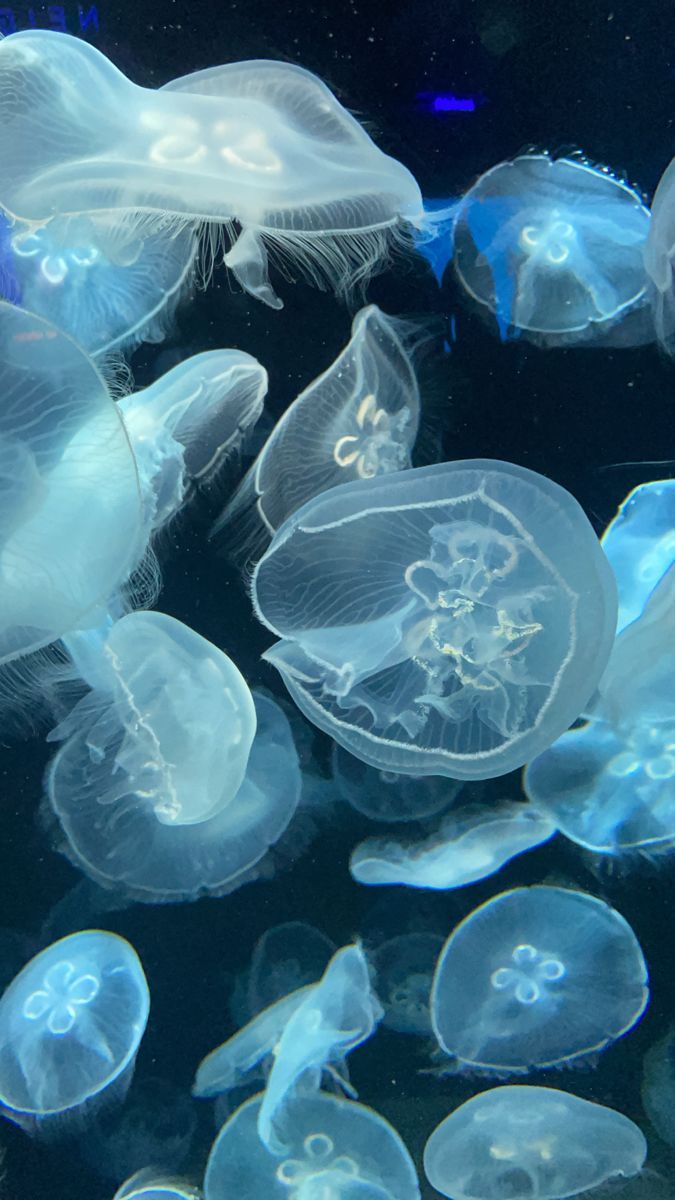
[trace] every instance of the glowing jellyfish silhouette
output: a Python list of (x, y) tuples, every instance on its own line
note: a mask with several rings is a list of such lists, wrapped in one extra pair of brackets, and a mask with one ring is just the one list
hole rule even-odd
[(148, 1020), (149, 996), (145, 976), (135, 951), (122, 937), (98, 930), (79, 932), (49, 946), (27, 964), (0, 997), (0, 1112), (31, 1134), (64, 1133), (73, 1120), (79, 1123), (101, 1103), (123, 1099), (132, 1077), (135, 1057)]
[(90, 689), (48, 739), (64, 742), (47, 770), (46, 791), (63, 836), (58, 847), (95, 881), (147, 902), (175, 901), (231, 891), (250, 877), (250, 872), (286, 829), (299, 800), (301, 779), (290, 727), (280, 708), (265, 696), (254, 696), (230, 658), (179, 621), (157, 612), (136, 612), (121, 618), (101, 637), (71, 637), (67, 645), (81, 675)]
[[(647, 278), (643, 257), (651, 216), (637, 192), (602, 168), (594, 167), (581, 159), (553, 158), (546, 154), (525, 154), (489, 169), (465, 195), (458, 208), (454, 229), (455, 270), (464, 289), (480, 307), (493, 313), (503, 338), (520, 335), (549, 345), (621, 337), (630, 345), (653, 337), (647, 315)], [(615, 328), (630, 317), (624, 329)]]
[(398, 935), (383, 943), (370, 953), (370, 960), (375, 972), (376, 991), (384, 1009), (382, 1024), (400, 1033), (431, 1036), (430, 994), (436, 963), (444, 944), (441, 935), (424, 932), (412, 932)]
[[(366, 132), (316, 76), (289, 63), (268, 61), (234, 63), (192, 73), (155, 90), (134, 86), (98, 49), (80, 39), (44, 30), (26, 30), (4, 39), (0, 47), (0, 71), (9, 84), (0, 105), (0, 155), (6, 167), (0, 203), (13, 216), (39, 223), (56, 216), (104, 213), (134, 240), (140, 229), (148, 233), (190, 225), (209, 226), (212, 242), (219, 227), (230, 229), (235, 220), (242, 229), (224, 260), (244, 289), (274, 308), (282, 306), (268, 280), (267, 248), (278, 249), (281, 258), (318, 282), (325, 280), (341, 288), (368, 275), (385, 253), (406, 219), (421, 223), (424, 217), (419, 187), (407, 168), (378, 150)], [(91, 121), (91, 105), (95, 100), (97, 120)]]
[(335, 743), (332, 753), (332, 774), (340, 796), (354, 809), (372, 820), (389, 823), (408, 822), (432, 816), (450, 807), (461, 794), (462, 782), (438, 776), (419, 777), (374, 769)]
[(316, 981), (320, 978), (337, 948), (328, 937), (306, 922), (292, 921), (275, 926), (264, 933), (256, 944), (249, 969), (247, 994), (250, 1012), (255, 1014), (289, 993)]
[(461, 1068), (475, 1068), (509, 1074), (562, 1064), (597, 1053), (635, 1026), (649, 1001), (647, 968), (638, 941), (625, 919), (607, 904), (585, 893), (547, 886), (535, 886), (502, 893), (473, 911), (451, 934), (438, 961), (432, 990), (431, 1007), (434, 1031), (440, 1046)]
[(554, 741), (580, 714), (596, 686), (609, 657), (616, 620), (616, 585), (594, 533), (576, 501), (556, 483), (523, 468), (497, 461), (475, 460), (447, 463), (339, 486), (309, 502), (280, 528), (253, 574), (253, 600), (257, 617), (281, 639), (263, 657), (277, 668), (301, 712), (351, 753), (377, 769), (416, 775), (446, 775), (454, 779), (495, 777), (516, 768)]
[(651, 209), (651, 217), (645, 250), (645, 266), (653, 287), (652, 300), (657, 337), (664, 348), (671, 354), (675, 348), (675, 293), (673, 277), (673, 261), (675, 257), (675, 159), (673, 159), (662, 175), (653, 197)]
[(498, 1087), (473, 1096), (442, 1121), (428, 1139), (424, 1152), (424, 1174), (435, 1189), (452, 1200), (556, 1200), (592, 1191), (611, 1180), (638, 1175), (647, 1156), (647, 1144), (639, 1127), (622, 1113), (553, 1088), (519, 1085)]
[(640, 616), (651, 592), (675, 560), (675, 480), (659, 480), (640, 485), (629, 493), (605, 531), (601, 543), (612, 567), (617, 581), (619, 597), (618, 632)]
[(420, 407), (419, 391), (406, 345), (407, 331), (403, 323), (385, 315), (373, 304), (361, 310), (353, 320), (351, 340), (332, 365), (299, 395), (278, 422), (241, 486), (216, 525), (216, 531), (226, 525), (236, 538), (241, 520), (254, 504), (257, 518), (268, 536), (274, 533), (284, 520), (311, 498), (340, 483), (402, 470), (411, 467), (411, 453), (418, 430)]
[(505, 803), (495, 808), (459, 811), (446, 817), (437, 831), (420, 841), (405, 842), (384, 838), (369, 838), (358, 844), (350, 857), (350, 873), (358, 882), (369, 885), (395, 885), (443, 890), (465, 886), (498, 872), (510, 859), (543, 843), (554, 834), (556, 826), (550, 818), (523, 804)]
[(253, 1200), (262, 1195), (272, 1200), (419, 1200), (419, 1187), (413, 1162), (399, 1135), (383, 1117), (364, 1105), (319, 1093), (309, 1097), (299, 1096), (289, 1100), (283, 1115), (283, 1145), (278, 1152), (265, 1146), (257, 1135), (262, 1096), (255, 1097), (241, 1106), (219, 1132), (208, 1159), (204, 1182), (205, 1200), (224, 1200), (232, 1196)]
[(113, 1200), (201, 1200), (202, 1192), (187, 1182), (166, 1176), (155, 1168), (144, 1168), (125, 1181), (116, 1192)]

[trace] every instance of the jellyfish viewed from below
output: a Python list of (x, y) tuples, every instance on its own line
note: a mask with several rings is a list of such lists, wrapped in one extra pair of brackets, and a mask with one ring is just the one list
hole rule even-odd
[[(155, 90), (135, 86), (94, 46), (80, 39), (44, 30), (26, 30), (4, 39), (0, 47), (0, 71), (9, 84), (0, 105), (0, 153), (6, 168), (0, 203), (13, 217), (40, 223), (52, 217), (104, 214), (133, 240), (140, 229), (149, 233), (187, 225), (231, 228), (236, 220), (241, 230), (224, 261), (245, 290), (275, 308), (282, 306), (268, 279), (267, 249), (278, 249), (281, 259), (320, 283), (325, 280), (339, 288), (370, 274), (406, 220), (422, 223), (424, 216), (419, 186), (405, 167), (379, 150), (366, 132), (316, 76), (290, 63), (269, 61), (234, 63), (192, 73)], [(97, 120), (91, 120), (91, 105), (95, 100)]]
[(647, 278), (643, 258), (651, 216), (637, 192), (605, 170), (591, 165), (580, 158), (552, 158), (547, 154), (526, 154), (497, 165), (481, 176), (460, 202), (454, 224), (454, 266), (462, 286), (478, 305), (493, 314), (503, 338), (522, 336), (548, 346), (625, 337), (627, 345), (653, 339), (647, 312)]
[(257, 617), (281, 639), (263, 657), (278, 669), (300, 711), (350, 752), (377, 769), (414, 775), (445, 775), (454, 779), (495, 777), (516, 768), (554, 741), (583, 711), (608, 661), (616, 622), (616, 584), (594, 533), (577, 502), (554, 482), (521, 467), (498, 461), (469, 459), (340, 486), (306, 504), (281, 527), (253, 574), (253, 600)]
[(383, 1117), (364, 1105), (319, 1093), (289, 1099), (282, 1115), (283, 1145), (278, 1151), (265, 1146), (257, 1134), (262, 1097), (255, 1097), (241, 1106), (220, 1131), (213, 1145), (207, 1164), (204, 1182), (205, 1200), (225, 1200), (229, 1197), (251, 1200), (264, 1196), (271, 1200), (419, 1200), (419, 1187), (413, 1162), (399, 1135)]
[(420, 402), (418, 386), (405, 342), (405, 326), (371, 304), (354, 317), (351, 340), (332, 365), (298, 396), (275, 427), (248, 475), (216, 526), (237, 536), (237, 525), (252, 505), (267, 536), (273, 534), (285, 519), (313, 497), (338, 484), (409, 468), (419, 422)]
[(639, 944), (626, 920), (608, 905), (586, 893), (548, 886), (533, 886), (502, 893), (470, 913), (451, 934), (438, 961), (431, 996), (432, 1025), (439, 1045), (460, 1067), (507, 1074), (560, 1065), (597, 1053), (636, 1025), (649, 1000), (647, 967)]
[(460, 795), (463, 783), (440, 776), (415, 776), (398, 774), (369, 766), (360, 759), (349, 753), (336, 743), (333, 748), (331, 763), (333, 777), (340, 796), (355, 810), (373, 821), (395, 823), (422, 820), (451, 807)]
[(180, 622), (157, 612), (136, 612), (119, 619), (92, 649), (92, 638), (69, 639), (68, 647), (89, 690), (48, 739), (63, 742), (46, 773), (47, 799), (63, 831), (60, 848), (87, 874), (102, 886), (116, 887), (136, 899), (154, 902), (191, 899), (205, 893), (222, 894), (237, 887), (285, 830), (299, 801), (301, 778), (289, 724), (277, 704), (263, 696), (252, 697), (244, 678), (226, 655)]
[(541, 844), (552, 836), (556, 827), (550, 818), (523, 804), (505, 803), (495, 808), (461, 811), (445, 818), (436, 832), (417, 842), (406, 842), (383, 838), (369, 838), (357, 845), (350, 858), (350, 872), (358, 882), (370, 885), (397, 885), (441, 890), (462, 887), (494, 874), (512, 858)]
[(432, 1032), (430, 1009), (430, 994), (436, 962), (443, 947), (443, 938), (430, 932), (411, 932), (398, 935), (384, 942), (371, 952), (370, 958), (375, 974), (376, 991), (384, 1011), (382, 1025), (401, 1033), (430, 1036)]
[(114, 934), (96, 930), (76, 933), (49, 946), (27, 964), (0, 997), (0, 1112), (31, 1134), (53, 1136), (66, 1132), (73, 1121), (80, 1122), (103, 1102), (123, 1099), (132, 1077), (134, 1062), (148, 1019), (149, 992), (138, 956), (128, 942)]
[(641, 615), (651, 592), (675, 560), (675, 480), (659, 480), (640, 485), (631, 491), (606, 529), (601, 542), (616, 577), (619, 595), (618, 633)]
[(187, 1182), (164, 1175), (155, 1168), (144, 1168), (125, 1181), (116, 1192), (112, 1200), (201, 1200), (202, 1194), (200, 1190)]
[(435, 1189), (452, 1200), (557, 1200), (589, 1192), (616, 1179), (634, 1176), (641, 1171), (647, 1155), (647, 1143), (639, 1127), (622, 1113), (554, 1088), (519, 1085), (498, 1087), (472, 1097), (443, 1120), (428, 1139), (424, 1153), (424, 1174)]

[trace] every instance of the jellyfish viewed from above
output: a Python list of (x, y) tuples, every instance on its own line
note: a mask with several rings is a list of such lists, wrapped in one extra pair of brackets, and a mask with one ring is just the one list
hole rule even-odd
[(516, 768), (554, 741), (582, 712), (607, 664), (616, 623), (616, 584), (594, 533), (578, 503), (557, 484), (524, 468), (497, 461), (469, 459), (339, 486), (309, 502), (281, 527), (254, 572), (252, 593), (256, 614), (280, 639), (263, 657), (278, 669), (300, 711), (350, 752), (377, 769), (414, 775), (446, 775), (454, 779), (495, 777)]
[(242, 1200), (258, 1200), (262, 1195), (269, 1200), (419, 1200), (419, 1187), (413, 1162), (399, 1135), (383, 1117), (364, 1105), (319, 1093), (311, 1096), (298, 1096), (289, 1099), (281, 1115), (282, 1147), (267, 1148), (257, 1135), (262, 1097), (254, 1097), (241, 1106), (219, 1132), (208, 1159), (204, 1182), (205, 1200), (225, 1200), (229, 1197), (238, 1197)]
[(122, 1184), (114, 1195), (113, 1200), (201, 1200), (202, 1192), (187, 1182), (163, 1175), (155, 1168), (146, 1168), (136, 1173)]
[[(192, 73), (155, 90), (133, 85), (102, 53), (81, 39), (44, 30), (27, 30), (4, 39), (0, 47), (0, 70), (8, 85), (0, 105), (0, 153), (6, 168), (0, 203), (13, 217), (40, 223), (54, 217), (105, 213), (134, 239), (139, 228), (151, 232), (173, 226), (242, 227), (224, 260), (245, 290), (275, 308), (282, 306), (268, 280), (267, 247), (277, 248), (283, 260), (316, 280), (342, 287), (371, 273), (406, 219), (423, 223), (422, 199), (417, 183), (405, 167), (379, 150), (366, 132), (316, 76), (291, 63), (268, 61), (234, 63)], [(90, 119), (95, 100), (97, 120)]]
[(643, 258), (651, 216), (637, 192), (602, 168), (574, 158), (552, 158), (547, 154), (526, 154), (497, 165), (481, 176), (459, 203), (454, 226), (454, 268), (464, 289), (480, 307), (493, 313), (503, 338), (522, 336), (549, 346), (624, 337), (628, 345), (653, 339), (647, 308), (647, 278)]
[(431, 998), (432, 1023), (440, 1047), (456, 1061), (459, 1069), (474, 1068), (506, 1074), (559, 1065), (595, 1054), (632, 1028), (645, 1010), (649, 997), (647, 967), (637, 939), (625, 919), (610, 906), (586, 893), (548, 886), (533, 886), (502, 893), (473, 911), (452, 932), (437, 963)]
[(237, 525), (246, 509), (254, 505), (258, 518), (268, 536), (274, 533), (285, 519), (313, 497), (338, 484), (409, 468), (419, 422), (420, 408), (419, 390), (405, 342), (406, 331), (403, 324), (385, 315), (376, 305), (369, 305), (354, 317), (351, 340), (332, 365), (300, 394), (282, 416), (232, 501), (216, 526), (237, 536)]
[(222, 894), (239, 886), (287, 826), (299, 801), (301, 778), (290, 727), (279, 706), (264, 696), (253, 697), (243, 677), (225, 654), (180, 622), (155, 611), (128, 613), (103, 633), (68, 639), (67, 646), (89, 690), (48, 738), (62, 743), (46, 774), (47, 800), (60, 825), (59, 848), (96, 882), (149, 902), (191, 899), (205, 893)]
[(647, 1144), (639, 1127), (622, 1113), (554, 1088), (519, 1085), (498, 1087), (473, 1096), (443, 1120), (428, 1139), (424, 1153), (424, 1171), (433, 1188), (452, 1200), (557, 1200), (591, 1191), (614, 1179), (630, 1177), (641, 1172), (647, 1153)]
[(443, 937), (429, 932), (411, 932), (398, 935), (382, 943), (370, 953), (369, 958), (375, 972), (375, 987), (384, 1011), (382, 1022), (384, 1026), (401, 1033), (430, 1036), (432, 1032), (430, 1009), (430, 993), (437, 959), (443, 947)]
[(651, 592), (675, 560), (675, 480), (668, 479), (649, 482), (638, 486), (629, 493), (603, 535), (601, 543), (616, 577), (619, 595), (619, 608), (617, 633), (640, 616)]
[(556, 827), (550, 818), (525, 805), (506, 802), (499, 806), (474, 810), (461, 810), (444, 818), (438, 830), (419, 842), (407, 842), (384, 838), (369, 838), (357, 845), (350, 858), (350, 872), (358, 882), (370, 885), (398, 885), (442, 890), (465, 886), (495, 873), (512, 858), (543, 843), (553, 835)]
[(331, 761), (333, 778), (340, 796), (355, 810), (373, 821), (395, 823), (422, 820), (450, 808), (461, 794), (462, 782), (440, 776), (417, 776), (399, 774), (371, 767), (335, 743)]
[(0, 1112), (30, 1133), (51, 1136), (65, 1132), (73, 1121), (80, 1122), (101, 1103), (123, 1098), (131, 1080), (135, 1057), (147, 1023), (150, 997), (140, 961), (129, 943), (115, 934), (94, 930), (72, 934), (42, 951), (24, 967), (0, 998)]

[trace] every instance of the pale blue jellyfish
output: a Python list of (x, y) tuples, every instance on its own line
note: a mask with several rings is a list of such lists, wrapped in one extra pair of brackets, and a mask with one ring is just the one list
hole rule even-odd
[(558, 887), (534, 886), (501, 893), (469, 914), (450, 935), (437, 964), (431, 999), (432, 1024), (440, 1047), (455, 1060), (460, 1069), (473, 1068), (506, 1074), (559, 1065), (595, 1054), (636, 1025), (649, 1000), (647, 967), (638, 941), (625, 919), (607, 904), (587, 894)]
[(659, 480), (640, 485), (631, 491), (606, 529), (601, 542), (616, 577), (619, 595), (618, 632), (640, 616), (651, 592), (675, 560), (675, 480)]
[(161, 341), (169, 328), (177, 305), (193, 280), (198, 241), (190, 227), (165, 234), (159, 232), (124, 240), (118, 247), (117, 228), (104, 217), (76, 217), (56, 218), (43, 225), (10, 221), (0, 213), (2, 257), (0, 268), (0, 295), (51, 321), (95, 357), (118, 349), (130, 354), (141, 341)]
[(122, 937), (95, 929), (71, 935), (43, 950), (22, 969), (0, 998), (0, 1112), (30, 1133), (51, 1135), (65, 1131), (72, 1119), (79, 1122), (100, 1103), (122, 1099), (131, 1081), (136, 1054), (146, 1026), (149, 1009), (149, 995), (145, 975), (135, 951)]
[(337, 948), (327, 936), (307, 922), (292, 921), (277, 925), (265, 932), (255, 945), (248, 974), (247, 994), (250, 1013), (255, 1014), (289, 993), (316, 981), (320, 978)]
[(478, 179), (459, 204), (454, 224), (454, 266), (462, 286), (477, 305), (494, 315), (503, 338), (520, 335), (548, 346), (623, 337), (628, 345), (652, 339), (646, 306), (648, 281), (643, 259), (651, 215), (636, 191), (604, 169), (591, 165), (580, 158), (552, 158), (547, 154), (526, 154), (493, 167)]
[(375, 987), (384, 1011), (382, 1022), (384, 1026), (401, 1033), (431, 1036), (430, 994), (436, 963), (444, 944), (442, 936), (429, 932), (412, 932), (396, 935), (380, 945), (370, 953), (369, 958), (375, 973)]
[(615, 1110), (554, 1088), (519, 1085), (498, 1087), (473, 1096), (442, 1121), (429, 1137), (424, 1150), (424, 1169), (428, 1180), (439, 1193), (454, 1200), (557, 1200), (591, 1191), (616, 1179), (634, 1176), (641, 1171), (647, 1154), (647, 1142), (635, 1122)]
[(331, 761), (332, 773), (339, 795), (354, 809), (371, 820), (388, 823), (408, 822), (427, 818), (451, 807), (460, 795), (463, 783), (440, 776), (419, 776), (398, 774), (369, 766), (360, 759), (349, 753), (336, 743), (333, 748)]
[(593, 530), (574, 498), (553, 482), (521, 467), (499, 461), (471, 460), (438, 465), (339, 486), (309, 502), (281, 527), (253, 574), (255, 614), (281, 639), (263, 656), (277, 668), (300, 711), (344, 747), (376, 769), (415, 775), (446, 775), (454, 779), (495, 777), (519, 766), (552, 742), (577, 718), (594, 691), (610, 654), (616, 619), (616, 584)]
[(641, 1093), (642, 1105), (651, 1123), (661, 1138), (670, 1146), (675, 1148), (675, 1033), (672, 1026), (666, 1035), (650, 1048), (644, 1058)]
[(294, 512), (313, 497), (338, 484), (409, 468), (420, 417), (419, 389), (406, 344), (406, 330), (402, 323), (384, 314), (376, 305), (369, 305), (354, 317), (351, 340), (329, 368), (303, 391), (280, 418), (243, 483), (217, 523), (216, 530), (225, 526), (234, 536), (246, 510), (255, 506), (256, 519), (269, 537)]
[(315, 75), (289, 63), (268, 61), (234, 63), (192, 73), (155, 90), (134, 86), (103, 54), (81, 39), (43, 30), (27, 30), (4, 39), (0, 46), (0, 72), (7, 83), (0, 101), (0, 157), (5, 165), (0, 203), (12, 216), (40, 223), (53, 217), (103, 213), (134, 241), (140, 232), (209, 226), (210, 241), (236, 221), (241, 231), (224, 259), (244, 289), (273, 307), (282, 306), (268, 279), (267, 250), (278, 251), (281, 260), (318, 282), (326, 280), (340, 288), (368, 275), (399, 233), (403, 220), (424, 221), (420, 190), (409, 170), (377, 148), (367, 133)]
[(201, 1200), (202, 1194), (200, 1190), (186, 1181), (176, 1179), (157, 1169), (145, 1167), (128, 1179), (118, 1188), (113, 1200)]
[(350, 858), (350, 871), (355, 881), (369, 885), (394, 885), (441, 890), (462, 887), (495, 874), (511, 859), (547, 841), (554, 833), (556, 827), (552, 819), (524, 804), (505, 802), (495, 807), (463, 810), (445, 817), (437, 831), (417, 841), (401, 841), (390, 838), (368, 838), (356, 846)]
[(166, 1171), (177, 1172), (184, 1166), (190, 1153), (197, 1126), (197, 1113), (189, 1094), (185, 1089), (164, 1079), (148, 1076), (141, 1079), (136, 1076), (121, 1108), (110, 1113), (105, 1109), (94, 1117), (87, 1129), (87, 1138), (81, 1143), (80, 1154), (100, 1176), (117, 1181), (151, 1163), (161, 1163)]
[(239, 886), (285, 830), (299, 801), (301, 777), (290, 728), (279, 706), (264, 696), (253, 697), (243, 677), (225, 654), (179, 621), (157, 612), (135, 612), (123, 617), (100, 635), (72, 637), (66, 642), (77, 669), (90, 689), (48, 739), (63, 742), (47, 771), (46, 792), (62, 834), (59, 847), (88, 875), (101, 885), (118, 888), (137, 899), (153, 902), (192, 899), (204, 893), (223, 894)]
[(651, 208), (651, 217), (645, 251), (645, 265), (652, 287), (651, 297), (657, 336), (662, 346), (671, 354), (675, 348), (675, 291), (673, 275), (673, 262), (675, 258), (675, 159), (673, 159), (664, 172), (655, 191)]
[(364, 1105), (319, 1093), (311, 1096), (298, 1096), (289, 1099), (281, 1116), (283, 1145), (276, 1149), (266, 1147), (257, 1134), (263, 1097), (255, 1097), (241, 1106), (219, 1132), (208, 1159), (204, 1182), (205, 1200), (258, 1200), (263, 1196), (268, 1200), (419, 1200), (419, 1187), (413, 1162), (399, 1135), (383, 1117)]

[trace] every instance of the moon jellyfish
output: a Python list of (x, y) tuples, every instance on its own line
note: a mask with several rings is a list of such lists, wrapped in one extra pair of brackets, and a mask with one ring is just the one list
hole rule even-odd
[(67, 337), (41, 318), (0, 301), (0, 361), (3, 383), (3, 400), (0, 419), (0, 661), (10, 660), (46, 645), (68, 631), (97, 624), (111, 594), (121, 586), (142, 555), (142, 510), (136, 466), (120, 413), (91, 360)]
[(337, 948), (328, 937), (306, 922), (290, 921), (273, 927), (265, 932), (256, 944), (252, 957), (248, 979), (248, 996), (250, 1011), (255, 1014), (287, 994), (319, 979)]
[(522, 467), (498, 461), (472, 460), (437, 465), (337, 487), (308, 503), (281, 527), (254, 572), (252, 593), (256, 614), (280, 639), (263, 657), (278, 669), (293, 699), (306, 717), (353, 754), (378, 770), (456, 778), (489, 778), (512, 771), (550, 744), (576, 719), (596, 687), (610, 654), (616, 619), (616, 586), (593, 530), (573, 497), (553, 482)]
[(335, 744), (332, 755), (332, 774), (339, 794), (353, 809), (372, 820), (389, 823), (408, 822), (430, 817), (450, 807), (461, 793), (462, 782), (438, 776), (419, 777), (374, 769)]
[(420, 410), (419, 392), (411, 361), (404, 344), (404, 326), (372, 305), (361, 310), (353, 320), (351, 340), (332, 365), (299, 395), (279, 420), (236, 495), (225, 510), (215, 529), (240, 521), (243, 512), (255, 504), (258, 519), (268, 535), (274, 533), (284, 520), (310, 499), (340, 483), (403, 470), (411, 466), (411, 453), (418, 430)]
[(502, 893), (474, 910), (449, 936), (437, 965), (431, 997), (432, 1022), (440, 1047), (462, 1067), (510, 1074), (559, 1065), (597, 1053), (636, 1025), (649, 1000), (647, 967), (638, 941), (625, 919), (608, 905), (586, 893), (548, 886), (533, 886)]
[(675, 1148), (675, 1037), (672, 1027), (666, 1035), (650, 1048), (645, 1057), (643, 1065), (643, 1076), (641, 1092), (642, 1105), (651, 1123), (661, 1138), (670, 1146)]
[(619, 596), (618, 632), (640, 616), (651, 592), (675, 560), (675, 480), (658, 480), (637, 486), (625, 499), (603, 535), (601, 543), (612, 567), (617, 581)]
[(113, 1200), (201, 1200), (202, 1192), (185, 1181), (166, 1177), (158, 1172), (156, 1168), (144, 1168), (125, 1181), (115, 1194)]
[(460, 202), (454, 226), (454, 264), (460, 282), (473, 301), (494, 315), (503, 338), (521, 335), (546, 345), (567, 344), (607, 338), (630, 315), (631, 323), (626, 326), (627, 345), (651, 339), (646, 316), (647, 279), (643, 257), (651, 217), (637, 192), (608, 172), (579, 159), (554, 159), (546, 154), (526, 154), (497, 165), (482, 175)]
[(282, 1115), (283, 1145), (278, 1150), (266, 1147), (257, 1135), (262, 1097), (255, 1097), (241, 1106), (220, 1131), (214, 1143), (207, 1163), (204, 1182), (205, 1200), (225, 1200), (229, 1197), (252, 1200), (264, 1195), (268, 1200), (419, 1200), (419, 1187), (413, 1162), (399, 1135), (383, 1117), (364, 1105), (319, 1093), (311, 1096), (297, 1096), (289, 1099)]
[(654, 194), (651, 209), (651, 217), (645, 250), (645, 266), (653, 288), (652, 302), (657, 336), (660, 343), (671, 354), (675, 348), (675, 293), (673, 275), (673, 261), (675, 257), (675, 159), (673, 159), (662, 175)]
[(63, 742), (47, 771), (46, 792), (65, 839), (60, 848), (89, 876), (103, 886), (118, 887), (133, 898), (150, 902), (176, 901), (234, 890), (286, 829), (299, 800), (301, 777), (289, 725), (278, 705), (263, 696), (253, 697), (238, 670), (226, 655), (180, 622), (157, 612), (134, 612), (122, 618), (92, 647), (91, 638), (69, 639), (68, 647), (90, 689), (48, 739)]
[(593, 1190), (614, 1179), (635, 1176), (643, 1167), (648, 1147), (639, 1126), (619, 1112), (554, 1088), (519, 1085), (498, 1087), (473, 1096), (442, 1121), (428, 1139), (424, 1152), (424, 1169), (428, 1180), (439, 1193), (454, 1200), (557, 1200)]
[(197, 242), (193, 231), (185, 228), (167, 236), (160, 232), (137, 238), (118, 247), (115, 227), (102, 217), (57, 218), (39, 226), (18, 222), (10, 223), (0, 213), (0, 223), (8, 226), (2, 237), (4, 271), (0, 269), (0, 288), (3, 298), (22, 305), (30, 311), (51, 321), (92, 355), (103, 355), (119, 348), (130, 354), (141, 341), (161, 341), (169, 327), (179, 300), (192, 281)]
[(115, 934), (94, 930), (73, 934), (42, 951), (23, 968), (0, 998), (0, 1112), (30, 1134), (56, 1135), (66, 1130), (71, 1120), (80, 1121), (100, 1103), (123, 1099), (132, 1077), (135, 1057), (148, 1020), (149, 996), (146, 980), (138, 957), (129, 943)]
[(367, 961), (360, 945), (349, 945), (337, 951), (329, 963), (320, 981), (312, 987), (300, 1006), (292, 1013), (275, 1048), (274, 1059), (258, 1115), (258, 1133), (265, 1146), (277, 1148), (279, 1117), (300, 1083), (312, 1091), (319, 1091), (322, 1070), (336, 1064), (340, 1065), (351, 1051), (371, 1036), (382, 1016), (382, 1009), (372, 989)]
[(555, 826), (552, 820), (523, 804), (505, 803), (497, 808), (461, 811), (446, 817), (437, 831), (420, 842), (402, 842), (385, 838), (369, 838), (357, 845), (350, 858), (350, 871), (355, 881), (369, 885), (396, 885), (443, 890), (465, 886), (496, 873), (512, 858), (543, 843), (554, 834)]
[(374, 969), (376, 990), (384, 1011), (382, 1024), (396, 1032), (428, 1036), (432, 1034), (430, 1007), (430, 994), (436, 962), (443, 947), (443, 938), (433, 933), (413, 932), (395, 936), (377, 947), (369, 956)]
[(139, 1081), (136, 1076), (121, 1109), (103, 1110), (95, 1116), (80, 1147), (80, 1154), (98, 1174), (116, 1181), (142, 1168), (148, 1163), (161, 1163), (165, 1170), (177, 1171), (183, 1167), (190, 1152), (197, 1125), (195, 1106), (184, 1089), (160, 1078), (147, 1077)]
[[(188, 74), (156, 90), (135, 86), (91, 43), (45, 30), (28, 30), (4, 39), (0, 47), (0, 70), (7, 85), (0, 100), (0, 156), (5, 166), (0, 203), (12, 216), (40, 223), (52, 217), (103, 213), (131, 237), (189, 225), (231, 230), (235, 220), (241, 230), (224, 260), (245, 290), (274, 308), (282, 307), (268, 280), (267, 248), (277, 251), (281, 260), (318, 282), (327, 281), (341, 288), (369, 275), (407, 219), (419, 224), (424, 218), (419, 186), (406, 168), (379, 150), (365, 131), (315, 75), (289, 63), (268, 61), (234, 63)], [(91, 120), (91, 106), (95, 101), (97, 120)]]

